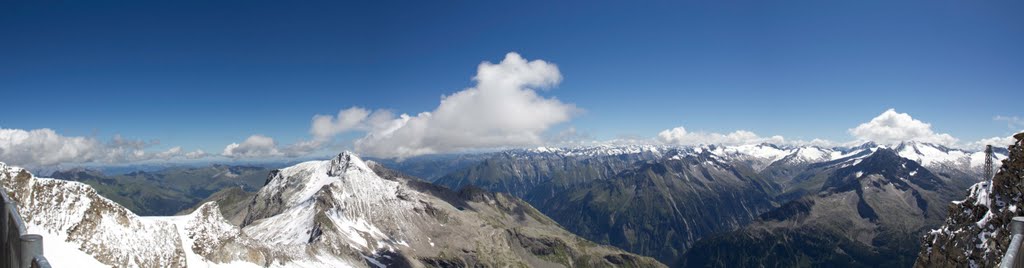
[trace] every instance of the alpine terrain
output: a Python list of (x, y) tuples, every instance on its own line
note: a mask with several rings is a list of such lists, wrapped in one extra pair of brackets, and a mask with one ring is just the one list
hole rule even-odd
[(215, 164), (203, 167), (170, 167), (152, 171), (133, 171), (125, 174), (109, 175), (97, 170), (78, 168), (52, 172), (51, 178), (82, 182), (89, 185), (102, 195), (127, 208), (138, 215), (149, 216), (161, 216), (172, 215), (184, 209), (201, 205), (200, 201), (218, 191), (229, 188), (236, 188), (248, 192), (254, 192), (261, 187), (271, 169), (254, 166), (239, 166)]
[[(436, 182), (456, 189), (470, 185), (521, 197), (567, 229), (590, 240), (605, 243), (643, 255), (652, 256), (671, 266), (726, 266), (774, 263), (781, 265), (910, 265), (914, 260), (918, 245), (917, 237), (927, 230), (938, 226), (946, 215), (943, 205), (958, 198), (962, 191), (979, 180), (984, 153), (949, 148), (924, 142), (906, 142), (894, 145), (879, 145), (871, 142), (849, 147), (787, 146), (766, 143), (734, 146), (610, 146), (513, 150), (494, 154), (479, 163), (441, 177)], [(996, 157), (1005, 158), (1005, 151), (998, 151)]]
[[(141, 217), (98, 193), (94, 188), (79, 182), (36, 177), (24, 169), (0, 164), (0, 184), (17, 203), (31, 232), (44, 235), (45, 252), (55, 266), (174, 267), (205, 266), (372, 267), (428, 267), (501, 266), (532, 267), (663, 267), (657, 261), (591, 242), (570, 233), (526, 203), (510, 195), (469, 187), (456, 192), (403, 175), (373, 162), (366, 162), (346, 151), (329, 160), (304, 162), (290, 167), (272, 171), (262, 188), (250, 198), (244, 209), (221, 207), (227, 204), (238, 207), (245, 195), (228, 190), (218, 193), (184, 216)], [(233, 224), (228, 219), (240, 219), (241, 226)]]
[(1010, 236), (1009, 231), (1012, 217), (1024, 215), (1021, 209), (1024, 205), (1024, 133), (1018, 133), (1013, 137), (1018, 141), (1009, 147), (1009, 157), (1005, 159), (992, 180), (977, 183), (969, 189), (966, 198), (954, 202), (948, 206), (948, 215), (942, 226), (928, 232), (922, 239), (922, 247), (914, 267), (994, 267), (998, 265), (1009, 245)]

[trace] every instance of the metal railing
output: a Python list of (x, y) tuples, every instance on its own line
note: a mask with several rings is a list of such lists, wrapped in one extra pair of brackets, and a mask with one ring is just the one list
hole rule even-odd
[(1013, 217), (1010, 224), (1011, 234), (1011, 241), (1000, 263), (1000, 268), (1024, 268), (1024, 249), (1022, 249), (1024, 242), (1024, 217)]
[(0, 236), (0, 268), (50, 268), (49, 262), (43, 255), (43, 246), (42, 236), (37, 234), (27, 234), (25, 224), (18, 212), (16, 203), (8, 196), (4, 190), (0, 189), (0, 199), (2, 207), (0, 218)]

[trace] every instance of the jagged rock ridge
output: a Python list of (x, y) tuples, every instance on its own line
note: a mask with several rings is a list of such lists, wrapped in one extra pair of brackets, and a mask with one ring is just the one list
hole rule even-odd
[(953, 202), (948, 208), (948, 217), (940, 228), (931, 231), (922, 238), (922, 248), (914, 267), (993, 267), (998, 265), (1009, 244), (1009, 224), (1012, 217), (1024, 215), (1020, 208), (1024, 205), (1024, 141), (1024, 132), (1014, 136), (1018, 141), (1009, 147), (1009, 157), (1002, 161), (1002, 165), (992, 180), (992, 186), (987, 182), (980, 182), (970, 188), (965, 199)]

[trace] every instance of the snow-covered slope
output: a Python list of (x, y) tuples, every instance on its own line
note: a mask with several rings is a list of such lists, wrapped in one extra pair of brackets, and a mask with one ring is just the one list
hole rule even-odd
[[(560, 148), (556, 147), (541, 147), (526, 149), (509, 150), (501, 153), (511, 157), (557, 157), (583, 159), (606, 156), (643, 155), (642, 159), (672, 158), (674, 154), (695, 154), (709, 153), (724, 161), (746, 163), (756, 170), (760, 171), (775, 163), (790, 165), (801, 165), (826, 162), (850, 157), (856, 155), (866, 155), (880, 148), (888, 148), (897, 151), (900, 156), (917, 162), (929, 168), (947, 168), (955, 170), (973, 172), (984, 164), (984, 152), (953, 148), (922, 142), (908, 142), (892, 145), (881, 145), (869, 142), (857, 146), (828, 148), (811, 145), (781, 145), (768, 143), (737, 145), (662, 146), (656, 145), (613, 145), (585, 146)], [(995, 155), (996, 161), (1007, 158), (1004, 151), (998, 151)]]
[[(409, 215), (418, 204), (399, 199), (400, 194), (409, 195), (400, 188), (399, 182), (382, 179), (359, 158), (347, 153), (328, 161), (310, 161), (273, 172), (271, 178), (255, 197), (250, 213), (244, 222), (244, 232), (256, 240), (295, 250), (294, 252), (312, 252), (313, 259), (335, 259), (339, 256), (347, 256), (342, 259), (370, 259), (381, 250), (393, 250), (397, 246), (408, 246), (407, 242), (392, 237), (406, 238), (413, 235), (402, 232)], [(400, 233), (386, 234), (375, 226), (381, 224), (394, 225)]]
[(606, 156), (616, 156), (634, 154), (640, 154), (649, 155), (655, 157), (660, 157), (669, 147), (653, 145), (623, 145), (619, 146), (605, 145), (599, 145), (597, 146), (557, 147), (540, 147), (525, 149), (520, 149), (505, 151), (504, 153), (511, 156), (535, 156), (540, 155), (584, 158)]
[[(906, 142), (893, 147), (902, 157), (916, 161), (929, 168), (949, 168), (961, 170), (976, 170), (984, 165), (985, 157), (985, 153), (981, 151), (970, 151), (959, 149), (949, 148), (941, 145), (919, 142)], [(1006, 154), (998, 152), (994, 154), (994, 164), (1008, 157)]]
[(809, 145), (801, 146), (786, 146), (764, 143), (758, 144), (729, 146), (713, 145), (705, 145), (679, 148), (669, 151), (679, 156), (671, 155), (666, 156), (680, 158), (689, 155), (709, 154), (721, 161), (731, 163), (740, 163), (748, 165), (756, 171), (761, 171), (773, 165), (804, 165), (835, 160), (855, 155), (870, 149), (856, 149), (840, 150)]
[[(58, 266), (75, 266), (100, 263), (120, 267), (185, 267), (185, 261), (178, 235), (171, 224), (145, 221), (121, 206), (99, 195), (90, 187), (81, 183), (35, 177), (26, 170), (0, 163), (0, 184), (19, 205), (19, 211), (30, 231), (44, 235), (44, 252), (57, 252), (71, 256), (67, 259), (60, 257), (50, 258), (51, 264)], [(84, 256), (92, 256), (91, 261)]]
[(91, 187), (81, 183), (35, 177), (23, 169), (0, 164), (0, 184), (16, 201), (32, 232), (44, 234), (46, 249), (54, 265), (73, 267), (279, 267), (343, 267), (424, 266), (606, 266), (625, 265), (647, 267), (661, 267), (656, 261), (592, 243), (572, 235), (522, 201), (503, 194), (494, 194), (472, 189), (456, 192), (398, 174), (346, 152), (330, 160), (307, 162), (272, 172), (265, 187), (253, 198), (242, 228), (226, 221), (215, 202), (208, 202), (187, 215), (167, 217), (139, 217), (115, 203), (98, 195)]

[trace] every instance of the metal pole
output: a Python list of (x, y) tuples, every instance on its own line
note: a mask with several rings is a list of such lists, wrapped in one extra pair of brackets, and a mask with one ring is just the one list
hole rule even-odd
[[(7, 258), (2, 263), (2, 267), (7, 268), (13, 268), (17, 266), (16, 247), (15, 247), (17, 236), (19, 235), (15, 217), (17, 210), (16, 206), (13, 201), (7, 199), (1, 211), (3, 215), (0, 217), (3, 223), (3, 250), (0, 254), (2, 254)], [(3, 197), (7, 197), (5, 194)]]
[[(1011, 234), (1015, 234), (1019, 236), (1024, 236), (1024, 217), (1018, 216), (1012, 218), (1011, 223)], [(1015, 261), (1013, 265), (1014, 268), (1024, 267), (1024, 255), (1022, 255), (1023, 250), (1019, 248), (1024, 245), (1018, 245), (1018, 250), (1014, 259)]]
[(20, 262), (20, 268), (30, 268), (32, 260), (36, 257), (43, 254), (43, 245), (42, 236), (37, 234), (26, 234), (20, 236), (20, 248), (19, 252)]
[(1024, 234), (1024, 217), (1020, 216), (1016, 216), (1018, 217), (1013, 217), (1011, 223), (1011, 234)]
[(1024, 267), (1024, 256), (1022, 256), (1022, 247), (1024, 243), (1024, 217), (1017, 216), (1019, 217), (1013, 217), (1010, 224), (1010, 243), (1007, 247), (1007, 249), (999, 265), (1000, 268), (1007, 268)]
[(0, 209), (0, 236), (0, 256), (5, 256), (0, 262), (0, 268), (9, 268), (11, 260), (10, 254), (10, 250), (8, 249), (9, 239), (8, 230), (9, 232), (8, 216), (8, 212), (4, 204)]
[(37, 256), (37, 257), (33, 259), (31, 267), (34, 268), (51, 268), (51, 267), (48, 261), (45, 257), (41, 256)]

